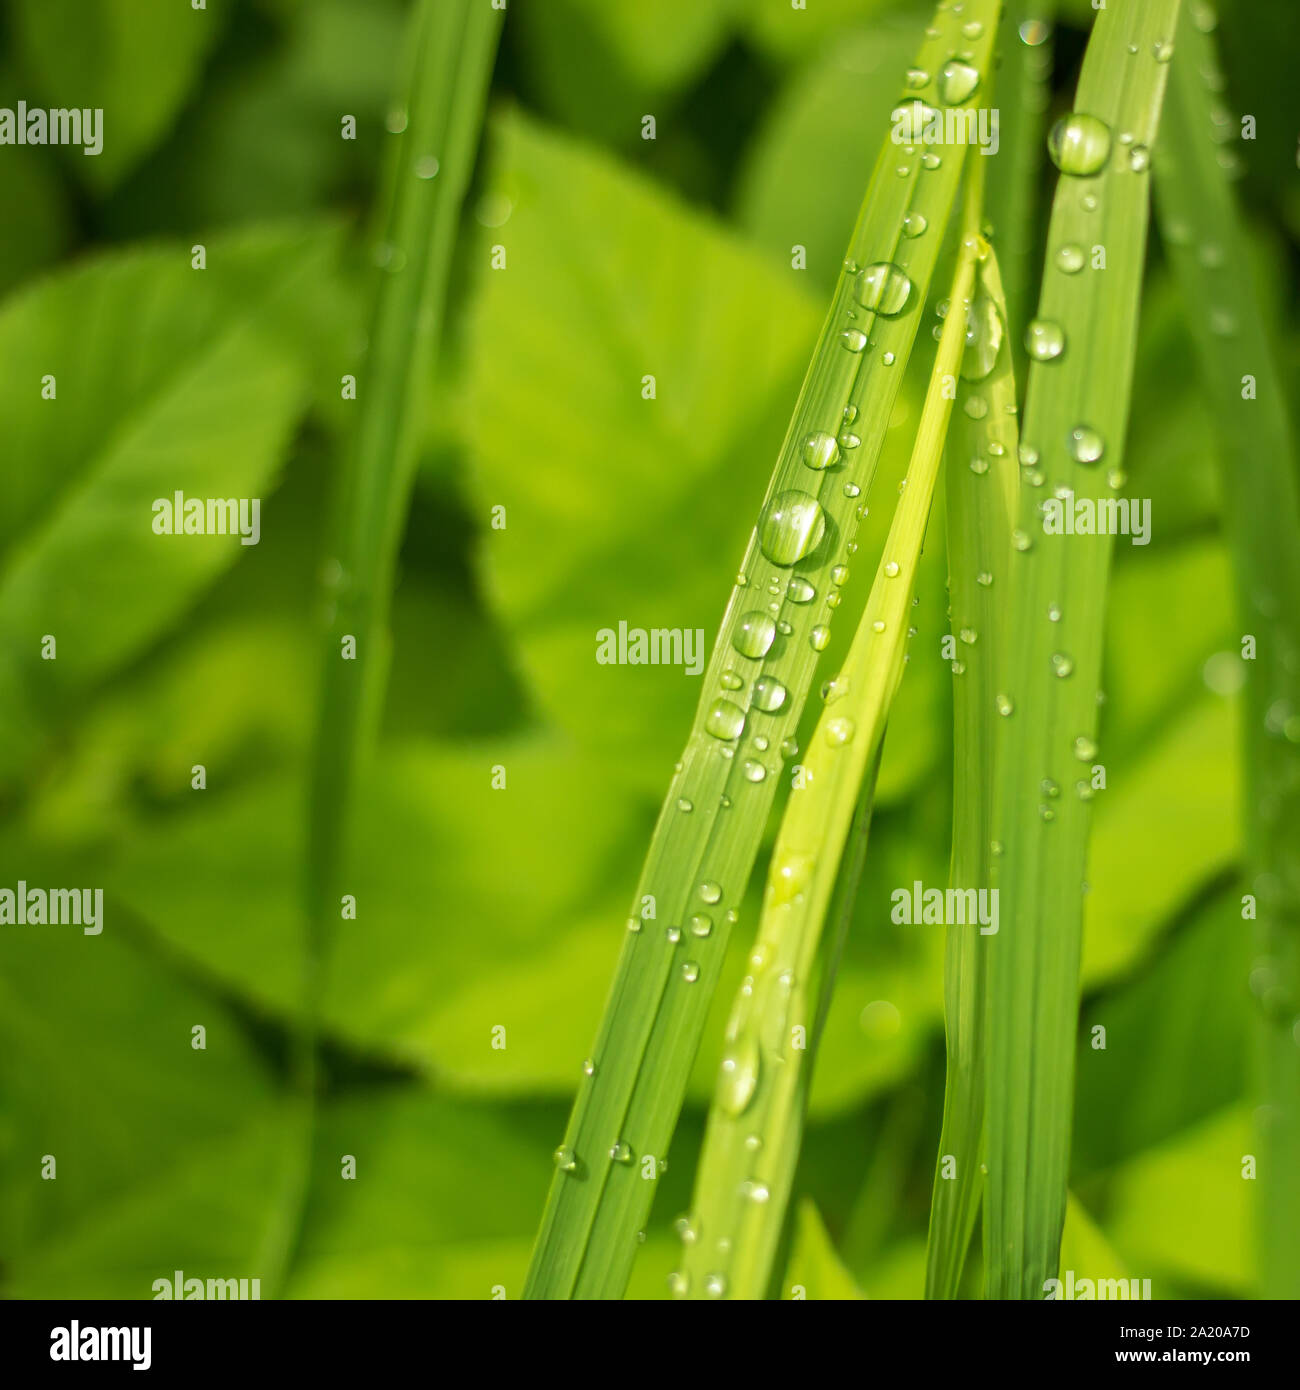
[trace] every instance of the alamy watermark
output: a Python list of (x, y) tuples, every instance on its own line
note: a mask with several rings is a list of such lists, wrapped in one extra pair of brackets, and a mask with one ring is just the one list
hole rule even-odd
[(182, 1300), (189, 1301), (260, 1301), (260, 1278), (230, 1278), (226, 1279), (186, 1277), (183, 1271), (177, 1269), (171, 1277), (162, 1277), (152, 1282), (154, 1301)]
[(913, 146), (977, 146), (983, 156), (996, 155), (1000, 146), (1000, 114), (997, 108), (934, 108), (917, 98), (895, 108), (891, 114), (891, 138), (895, 144)]
[(625, 621), (620, 621), (617, 628), (601, 628), (596, 635), (596, 659), (598, 664), (637, 665), (678, 665), (683, 667), (686, 674), (697, 676), (704, 670), (705, 650), (703, 629), (656, 629), (630, 628)]
[(1044, 533), (1050, 535), (1096, 535), (1129, 536), (1133, 545), (1142, 546), (1149, 544), (1151, 532), (1151, 499), (1108, 496), (1096, 499), (1077, 496), (1071, 489), (1063, 489), (1059, 495), (1046, 499), (1041, 506)]
[(981, 935), (997, 934), (999, 927), (999, 889), (925, 888), (921, 881), (914, 881), (910, 888), (902, 887), (894, 889), (891, 894), (891, 919), (895, 924), (914, 925), (979, 925)]
[(1092, 1279), (1077, 1277), (1073, 1270), (1066, 1270), (1065, 1279), (1055, 1278), (1046, 1280), (1043, 1285), (1045, 1301), (1063, 1300), (1128, 1301), (1151, 1300), (1151, 1279)]
[(0, 925), (79, 925), (85, 935), (99, 935), (103, 929), (103, 889), (29, 888), (25, 880), (19, 880), (16, 889), (0, 888)]
[(260, 498), (187, 498), (180, 490), (171, 497), (155, 499), (152, 504), (153, 519), (152, 528), (156, 535), (240, 535), (242, 545), (257, 545), (260, 539)]
[(0, 107), (0, 145), (81, 145), (85, 156), (98, 156), (103, 150), (103, 108), (46, 109), (28, 106), (25, 101), (19, 101), (16, 108)]

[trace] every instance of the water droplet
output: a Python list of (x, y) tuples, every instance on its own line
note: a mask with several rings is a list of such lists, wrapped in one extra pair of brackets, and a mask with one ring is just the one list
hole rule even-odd
[(1083, 801), (1089, 801), (1093, 799), (1094, 795), (1094, 790), (1090, 783), (1085, 780), (1078, 780), (1075, 784), (1075, 790), (1079, 799)]
[(1073, 740), (1073, 752), (1076, 759), (1083, 762), (1089, 762), (1097, 755), (1097, 744), (1090, 738), (1084, 735), (1080, 735)]
[(988, 587), (992, 585), (994, 581), (993, 576), (989, 571), (981, 571), (976, 576), (976, 582), (983, 587)]
[(850, 572), (847, 566), (841, 565), (835, 565), (831, 571), (831, 578), (833, 583), (837, 586), (841, 586), (845, 584), (850, 576)]
[(767, 1202), (770, 1197), (770, 1191), (767, 1185), (760, 1181), (747, 1181), (741, 1186), (742, 1195), (751, 1201), (761, 1204)]
[(810, 633), (810, 644), (815, 651), (824, 651), (830, 642), (830, 628), (824, 625), (818, 625), (813, 627)]
[(930, 81), (929, 73), (918, 67), (908, 68), (905, 79), (905, 84), (909, 90), (918, 90), (924, 88)]
[(1040, 816), (1044, 821), (1049, 822), (1055, 820), (1055, 809), (1044, 803), (1039, 805), (1039, 812)]
[(437, 158), (431, 155), (422, 157), (415, 162), (414, 167), (415, 176), (422, 180), (428, 180), (434, 178), (438, 174), (440, 166)]
[(1065, 678), (1071, 675), (1074, 669), (1073, 659), (1064, 653), (1056, 652), (1051, 655), (1051, 664), (1054, 674), (1060, 678)]
[(982, 22), (975, 20), (970, 20), (962, 26), (962, 35), (969, 40), (976, 40), (983, 35), (984, 29)]
[(1041, 362), (1051, 361), (1061, 356), (1065, 347), (1065, 334), (1059, 324), (1049, 320), (1035, 319), (1030, 322), (1026, 331), (1025, 346), (1029, 355), (1033, 360)]
[(628, 933), (638, 933), (641, 929), (641, 918), (634, 916), (630, 916), (627, 920), (626, 926)]
[(743, 763), (742, 770), (745, 779), (752, 783), (762, 782), (766, 776), (766, 769), (763, 764), (754, 760), (747, 760)]
[(864, 268), (857, 277), (855, 293), (859, 303), (864, 307), (886, 318), (898, 317), (906, 307), (912, 291), (912, 283), (901, 268), (891, 262), (878, 262)]
[(679, 798), (676, 804), (679, 812), (688, 813), (693, 810), (693, 804), (689, 799), (683, 798)]
[(1148, 147), (1141, 145), (1134, 145), (1129, 152), (1128, 161), (1130, 169), (1136, 172), (1146, 172), (1150, 166), (1150, 152)]
[(845, 431), (840, 434), (838, 438), (838, 442), (841, 448), (847, 451), (850, 451), (859, 447), (861, 443), (861, 439), (858, 435)]
[(699, 885), (698, 892), (701, 900), (710, 905), (718, 903), (721, 899), (723, 889), (714, 881), (704, 881)]
[(1039, 451), (1029, 444), (1021, 444), (1018, 448), (1018, 458), (1022, 466), (1033, 467), (1039, 462)]
[(587, 1057), (582, 1064), (582, 1071), (585, 1076), (590, 1077), (594, 1076), (596, 1072), (596, 1066), (593, 1059)]
[(665, 931), (665, 938), (670, 945), (676, 946), (681, 941), (681, 931), (680, 927), (674, 926), (668, 926)]
[(884, 566), (884, 572), (887, 577), (897, 577), (900, 572), (900, 568), (897, 562), (890, 560)]
[(610, 1148), (609, 1155), (612, 1160), (624, 1164), (630, 1163), (632, 1158), (632, 1152), (630, 1147), (625, 1141), (617, 1140)]
[(553, 1161), (556, 1168), (565, 1172), (574, 1172), (577, 1168), (577, 1159), (573, 1149), (562, 1144), (554, 1150)]
[(700, 967), (698, 962), (688, 961), (682, 964), (681, 974), (686, 983), (694, 983), (698, 981), (700, 974)]
[(911, 238), (916, 238), (924, 234), (928, 227), (928, 222), (923, 213), (911, 211), (904, 215), (902, 226), (904, 236)]
[(932, 171), (941, 167), (942, 160), (940, 155), (932, 151), (928, 151), (921, 156), (921, 164), (924, 169)]
[(752, 705), (763, 712), (775, 712), (783, 707), (787, 699), (788, 691), (780, 681), (768, 676), (763, 676), (754, 683)]
[(723, 687), (730, 690), (737, 690), (742, 689), (745, 681), (734, 672), (729, 670), (722, 673), (720, 678), (720, 682)]
[(763, 511), (759, 531), (760, 549), (772, 563), (785, 567), (794, 564), (814, 551), (824, 536), (826, 527), (825, 515), (819, 503), (806, 493), (792, 490), (779, 493), (770, 500)]
[(1013, 546), (1017, 552), (1023, 553), (1029, 551), (1032, 547), (1032, 539), (1026, 532), (1019, 528), (1015, 528), (1012, 534)]
[(401, 108), (393, 108), (386, 117), (386, 127), (390, 133), (399, 134), (406, 130), (408, 122), (408, 115), (406, 110)]
[(802, 458), (805, 465), (814, 470), (822, 470), (836, 463), (839, 457), (839, 450), (835, 437), (824, 431), (817, 431), (805, 436), (802, 447)]
[(738, 652), (747, 657), (758, 659), (766, 655), (771, 647), (775, 637), (776, 629), (773, 619), (766, 614), (756, 610), (747, 613), (741, 617), (733, 637), (733, 645)]
[(726, 1286), (725, 1277), (718, 1272), (707, 1276), (704, 1282), (704, 1288), (708, 1298), (721, 1298), (725, 1294)]
[(978, 456), (971, 460), (969, 466), (971, 471), (978, 475), (983, 475), (987, 473), (990, 465), (987, 459)]
[(1048, 151), (1054, 163), (1064, 174), (1084, 177), (1096, 175), (1105, 165), (1110, 153), (1112, 138), (1110, 128), (1098, 118), (1089, 114), (1076, 112), (1063, 117), (1053, 127), (1048, 138)]
[(992, 296), (978, 291), (966, 309), (965, 342), (959, 375), (966, 381), (979, 381), (984, 379), (995, 369), (1004, 334), (1004, 322), (1000, 311)]
[(998, 714), (1003, 717), (1010, 717), (1014, 712), (1014, 704), (1010, 697), (1001, 693), (996, 696), (995, 705)]
[(1059, 622), (1062, 614), (1062, 610), (1058, 604), (1052, 602), (1047, 609), (1047, 615), (1050, 621), (1055, 622)]
[(1040, 785), (1040, 789), (1045, 796), (1052, 799), (1059, 798), (1060, 792), (1059, 786), (1052, 778), (1044, 778)]
[(975, 629), (964, 627), (959, 631), (959, 640), (966, 645), (974, 645), (978, 639), (978, 635)]
[(945, 62), (939, 72), (937, 90), (940, 100), (947, 106), (959, 105), (969, 99), (980, 86), (980, 73), (973, 65), (959, 58), (954, 57)]
[(1068, 274), (1078, 273), (1083, 267), (1086, 261), (1085, 253), (1081, 247), (1073, 243), (1065, 243), (1056, 251), (1055, 262), (1059, 269)]
[(706, 717), (705, 728), (714, 737), (724, 740), (732, 740), (738, 738), (743, 731), (745, 724), (745, 711), (733, 701), (720, 697), (713, 702)]
[(1104, 441), (1098, 432), (1087, 426), (1079, 426), (1071, 431), (1067, 439), (1067, 449), (1071, 457), (1078, 462), (1086, 464), (1094, 464), (1100, 460), (1104, 452)]
[(851, 719), (841, 717), (831, 720), (826, 727), (826, 741), (829, 745), (838, 747), (845, 745), (851, 741), (854, 735), (856, 726)]
[(718, 1092), (719, 1103), (725, 1112), (733, 1116), (740, 1116), (752, 1101), (758, 1083), (760, 1064), (757, 1045), (752, 1038), (744, 1038), (728, 1047), (721, 1062)]
[(800, 576), (791, 578), (787, 587), (787, 596), (793, 603), (804, 604), (809, 602), (816, 596), (816, 591), (813, 585), (806, 579)]
[(1174, 50), (1172, 42), (1165, 40), (1157, 40), (1153, 45), (1153, 55), (1158, 63), (1168, 63), (1172, 58)]
[(858, 329), (852, 328), (843, 331), (840, 336), (841, 345), (847, 350), (855, 354), (863, 351), (867, 345), (868, 339), (866, 334)]
[(1051, 34), (1051, 25), (1043, 20), (1030, 19), (1022, 22), (1019, 27), (1018, 32), (1021, 41), (1028, 46), (1033, 47), (1041, 46)]
[(969, 418), (977, 420), (984, 419), (987, 415), (989, 409), (986, 401), (982, 396), (972, 395), (965, 400), (963, 408), (965, 413)]

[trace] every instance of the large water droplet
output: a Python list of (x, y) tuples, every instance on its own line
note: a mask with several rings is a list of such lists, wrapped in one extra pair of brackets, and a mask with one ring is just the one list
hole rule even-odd
[(982, 381), (995, 369), (1004, 334), (1004, 325), (1001, 313), (994, 299), (986, 293), (977, 292), (966, 312), (965, 343), (959, 376), (968, 381)]
[(824, 431), (817, 431), (806, 435), (802, 447), (802, 458), (805, 465), (814, 470), (822, 470), (836, 463), (839, 457), (839, 448), (834, 436)]
[(1071, 431), (1067, 439), (1067, 448), (1071, 457), (1078, 462), (1086, 464), (1096, 464), (1104, 454), (1104, 442), (1101, 435), (1089, 426), (1079, 426)]
[(800, 491), (790, 490), (775, 495), (763, 510), (759, 531), (760, 549), (772, 563), (782, 566), (791, 566), (814, 551), (824, 536), (826, 524), (824, 512), (816, 499)]
[(1076, 112), (1063, 117), (1053, 127), (1048, 138), (1048, 151), (1054, 163), (1064, 174), (1083, 177), (1096, 175), (1105, 165), (1110, 153), (1112, 140), (1110, 128), (1098, 118), (1089, 114)]
[(969, 63), (959, 58), (950, 58), (940, 69), (937, 87), (939, 98), (947, 106), (959, 105), (969, 99), (976, 91), (980, 84), (979, 70)]
[(756, 681), (753, 688), (752, 704), (754, 708), (764, 712), (774, 712), (784, 707), (788, 694), (787, 689), (779, 680), (765, 675)]
[(1025, 346), (1030, 357), (1035, 361), (1046, 362), (1060, 357), (1065, 347), (1065, 334), (1060, 325), (1050, 320), (1035, 319), (1030, 322), (1026, 331)]
[(755, 610), (742, 615), (733, 637), (733, 647), (743, 655), (755, 659), (763, 657), (771, 647), (776, 633), (775, 623), (771, 617), (762, 612)]
[(730, 741), (738, 738), (743, 731), (746, 717), (743, 709), (731, 700), (721, 697), (713, 702), (706, 717), (705, 726), (707, 732), (717, 738)]
[(719, 1103), (725, 1112), (733, 1116), (740, 1116), (752, 1101), (759, 1079), (760, 1060), (757, 1046), (753, 1038), (744, 1038), (729, 1047), (724, 1054), (720, 1069), (718, 1095)]
[(902, 313), (906, 307), (912, 291), (912, 283), (901, 268), (891, 262), (878, 262), (864, 268), (858, 275), (855, 288), (856, 297), (862, 306), (886, 318), (896, 317)]

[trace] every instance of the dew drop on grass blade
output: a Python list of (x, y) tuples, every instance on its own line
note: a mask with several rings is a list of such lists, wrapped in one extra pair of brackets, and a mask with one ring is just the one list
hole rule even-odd
[[(986, 1294), (998, 1298), (1038, 1298), (1057, 1267), (1069, 1162), (1088, 804), (1082, 751), (1094, 748), (1110, 536), (1047, 534), (1042, 506), (1118, 495), (1130, 396), (1149, 205), (1149, 150), (1154, 142), (1179, 7), (1176, 0), (1148, 0), (1098, 10), (1072, 111), (1053, 127), (1048, 146), (1061, 175), (1054, 199), (1036, 327), (1042, 351), (1032, 350), (1022, 442), (1035, 476), (1026, 468), (1013, 544), (1005, 687), (994, 697), (1002, 733), (996, 751), (995, 837), (1004, 847), (993, 872), (1000, 895), (1000, 932), (989, 938), (985, 1251)], [(1093, 246), (1105, 248), (1106, 271), (1091, 269)]]
[[(938, 7), (917, 56), (916, 79), (884, 140), (847, 255), (706, 672), (697, 717), (653, 835), (598, 1037), (564, 1137), (525, 1288), (528, 1298), (617, 1297), (623, 1292), (653, 1200), (660, 1165), (665, 1160), (726, 947), (781, 774), (832, 619), (830, 571), (867, 492), (915, 335), (964, 163), (965, 147), (935, 149), (923, 143), (926, 120), (947, 102), (973, 108), (990, 67), (998, 0), (968, 0), (961, 15)], [(945, 77), (945, 64), (963, 54), (960, 86)], [(654, 918), (641, 915), (646, 901), (655, 903)]]
[(1228, 171), (1234, 155), (1214, 119), (1223, 90), (1207, 6), (1191, 6), (1180, 20), (1164, 118), (1153, 164), (1159, 226), (1186, 304), (1188, 325), (1215, 425), (1242, 630), (1256, 639), (1253, 659), (1244, 662), (1247, 889), (1256, 899), (1258, 954), (1254, 984), (1260, 1012), (1259, 1051), (1261, 1092), (1257, 1202), (1261, 1294), (1273, 1298), (1300, 1298), (1300, 952), (1300, 509), (1294, 439), (1284, 391), (1251, 269), (1251, 249), (1234, 206)]
[(962, 360), (977, 257), (988, 248), (974, 233), (977, 215), (966, 228), (952, 285), (951, 300), (903, 489), (859, 628), (803, 757), (804, 777), (791, 795), (773, 853), (756, 940), (726, 1030), (724, 1052), (687, 1223), (682, 1264), (672, 1283), (675, 1294), (693, 1298), (762, 1298), (768, 1286), (801, 1143), (817, 994), (809, 985), (864, 781), (878, 754), (890, 708), (903, 674), (912, 597), (952, 405), (950, 387)]

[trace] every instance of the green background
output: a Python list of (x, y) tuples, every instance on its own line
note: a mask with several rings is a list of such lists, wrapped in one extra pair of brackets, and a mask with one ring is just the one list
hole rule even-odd
[[(925, 8), (870, 0), (642, 0), (510, 0), (482, 153), (453, 270), (449, 322), (421, 430), (421, 462), (393, 600), (393, 672), (350, 871), (358, 920), (340, 923), (324, 998), (324, 1090), (306, 1219), (285, 1292), (294, 1297), (517, 1297), (580, 1066), (595, 1035), (642, 856), (700, 688), (677, 668), (598, 666), (595, 632), (616, 625), (716, 629)], [(103, 886), (105, 930), (0, 926), (0, 1294), (147, 1297), (160, 1276), (249, 1277), (277, 1198), (298, 975), (306, 755), (315, 711), (323, 517), (353, 419), (338, 380), (359, 367), (374, 276), (367, 238), (406, 8), (383, 0), (209, 0), (207, 10), (133, 0), (11, 0), (0, 8), (0, 104), (103, 106), (105, 153), (0, 147), (0, 885)], [(1157, 1296), (1250, 1296), (1251, 935), (1242, 921), (1235, 692), (1242, 680), (1215, 460), (1184, 315), (1153, 237), (1127, 461), (1130, 494), (1153, 500), (1153, 544), (1116, 547), (1101, 727), (1109, 786), (1094, 802), (1070, 1215), (1062, 1264), (1082, 1275), (1151, 1277)], [(911, 660), (887, 741), (868, 865), (816, 1076), (785, 1281), (818, 1296), (919, 1297), (942, 1092), (942, 931), (890, 923), (891, 888), (947, 878), (951, 749), (942, 526), (935, 520), (924, 564)], [(1257, 117), (1258, 139), (1238, 146), (1261, 287), (1294, 386), (1297, 190), (1289, 0), (1221, 7), (1228, 103)], [(665, 1297), (738, 961), (757, 920), (752, 886), (631, 1291)], [(261, 545), (154, 537), (149, 505), (175, 491), (263, 498)], [(1062, 6), (1053, 110), (1066, 108), (1091, 11)], [(885, 451), (878, 497), (900, 476), (920, 390), (908, 383)], [(43, 634), (58, 636), (57, 662), (37, 659)]]

